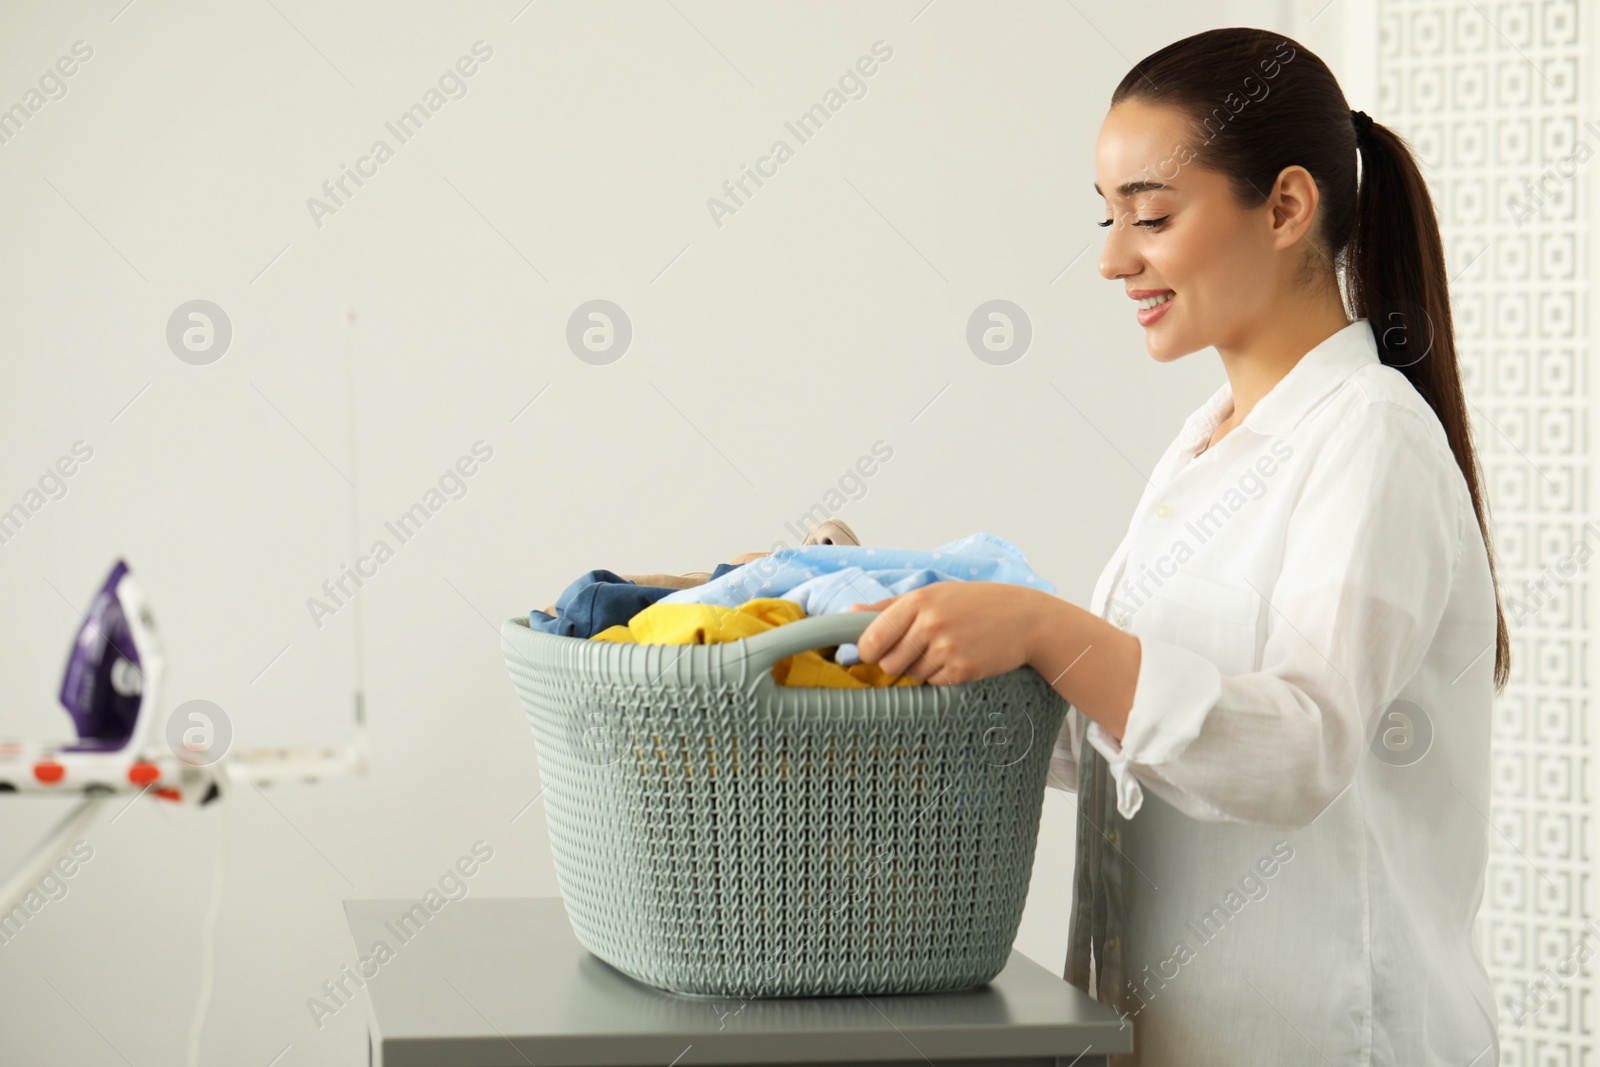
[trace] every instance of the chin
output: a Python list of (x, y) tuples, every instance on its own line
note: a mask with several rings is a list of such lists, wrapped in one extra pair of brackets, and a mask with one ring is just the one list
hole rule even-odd
[(1177, 346), (1170, 344), (1164, 339), (1157, 339), (1147, 334), (1146, 341), (1147, 351), (1152, 358), (1158, 362), (1167, 363), (1175, 361), (1197, 350), (1198, 347)]

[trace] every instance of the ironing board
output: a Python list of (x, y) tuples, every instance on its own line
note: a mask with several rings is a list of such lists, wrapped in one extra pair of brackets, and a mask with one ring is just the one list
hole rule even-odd
[(351, 900), (344, 907), (358, 957), (378, 958), (374, 945), (383, 940), (392, 953), (367, 979), (369, 1062), (374, 1067), (527, 1067), (693, 1067), (705, 1064), (877, 1064), (886, 1067), (923, 1067), (929, 1062), (974, 1067), (1004, 1064), (1049, 1067), (1104, 1067), (1107, 1055), (1132, 1051), (1132, 1032), (1112, 1011), (1013, 949), (1006, 968), (986, 987), (959, 994), (734, 1000), (681, 996), (638, 983), (586, 951), (575, 938), (560, 898), (466, 898), (446, 903), (401, 943), (394, 923), (419, 903), (414, 900)]

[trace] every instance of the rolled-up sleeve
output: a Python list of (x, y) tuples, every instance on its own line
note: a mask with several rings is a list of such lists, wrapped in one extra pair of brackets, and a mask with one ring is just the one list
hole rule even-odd
[(1351, 414), (1318, 448), (1285, 524), (1280, 571), (1273, 586), (1256, 590), (1267, 598), (1260, 669), (1229, 675), (1195, 650), (1141, 634), (1141, 657), (1133, 700), (1120, 743), (1094, 721), (1087, 724), (1087, 741), (1108, 760), (1116, 785), (1118, 810), (1126, 819), (1138, 812), (1146, 786), (1179, 809), (1199, 820), (1293, 827), (1307, 825), (1353, 781), (1373, 715), (1405, 685), (1422, 663), (1437, 630), (1453, 585), (1470, 513), (1459, 468), (1419, 413), (1382, 400)]

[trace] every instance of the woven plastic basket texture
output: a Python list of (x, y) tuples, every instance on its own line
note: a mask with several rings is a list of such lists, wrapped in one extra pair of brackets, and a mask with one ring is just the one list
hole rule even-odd
[(502, 626), (502, 651), (534, 733), (555, 870), (575, 936), (589, 951), (636, 980), (677, 993), (745, 998), (956, 991), (984, 985), (1004, 968), (1013, 944), (1029, 885), (1051, 749), (1069, 706), (1032, 667), (964, 684), (850, 689), (779, 687), (770, 676), (772, 664), (799, 651), (853, 642), (878, 613), (856, 612), (801, 619), (747, 639), (712, 645), (640, 645), (585, 640), (533, 631), (523, 617)]

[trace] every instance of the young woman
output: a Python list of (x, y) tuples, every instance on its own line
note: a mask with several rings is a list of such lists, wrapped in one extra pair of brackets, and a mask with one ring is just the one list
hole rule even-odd
[(1403, 140), (1349, 106), (1328, 67), (1300, 45), (1264, 31), (1231, 27), (1190, 36), (1143, 59), (1115, 90), (1095, 148), (1096, 191), (1106, 199), (1108, 231), (1099, 270), (1131, 299), (1150, 355), (1163, 363), (1215, 347), (1227, 379), (1187, 421), (1156, 467), (1087, 610), (1036, 590), (982, 582), (943, 582), (863, 607), (881, 611), (857, 643), (863, 660), (937, 684), (959, 683), (1031, 665), (1073, 705), (1052, 755), (1050, 784), (1079, 794), (1078, 845), (1067, 979), (1118, 1010), (1134, 1029), (1134, 1062), (1149, 1067), (1285, 1064), (1491, 1067), (1499, 1062), (1495, 1003), (1473, 931), (1487, 871), (1490, 701), (1509, 676), (1508, 643), (1455, 351), (1441, 240), (1427, 189)]

